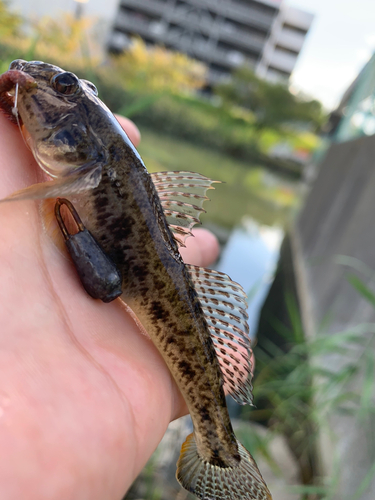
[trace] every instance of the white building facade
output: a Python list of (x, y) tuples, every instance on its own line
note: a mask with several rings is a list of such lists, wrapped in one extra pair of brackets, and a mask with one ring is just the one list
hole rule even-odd
[(268, 38), (263, 49), (262, 56), (256, 67), (256, 71), (259, 76), (271, 81), (289, 78), (295, 66), (299, 54), (303, 46), (307, 34), (313, 21), (314, 15), (285, 4), (281, 4)]
[(287, 80), (292, 72), (313, 18), (310, 14), (283, 4), (281, 0), (121, 0), (109, 39), (108, 49), (113, 52), (120, 52), (127, 49), (133, 36), (140, 36), (149, 44), (160, 44), (172, 50), (177, 50), (205, 63), (209, 69), (209, 79), (211, 83), (230, 78), (231, 72), (241, 65), (249, 65), (261, 76), (270, 80)]

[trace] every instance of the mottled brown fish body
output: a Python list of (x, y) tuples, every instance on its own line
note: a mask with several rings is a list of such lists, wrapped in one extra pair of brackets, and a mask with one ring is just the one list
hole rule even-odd
[[(26, 188), (0, 201), (61, 197), (69, 197), (88, 229), (121, 273), (124, 300), (133, 310), (165, 360), (188, 406), (194, 425), (194, 434), (187, 437), (177, 464), (177, 478), (184, 487), (203, 500), (271, 500), (271, 496), (254, 460), (246, 449), (236, 440), (227, 410), (223, 387), (224, 381), (230, 394), (241, 404), (252, 403), (249, 355), (250, 351), (244, 290), (224, 274), (184, 264), (178, 250), (179, 237), (188, 235), (200, 209), (191, 202), (198, 198), (201, 204), (212, 181), (198, 174), (169, 172), (149, 175), (138, 153), (112, 114), (98, 98), (96, 89), (90, 82), (80, 80), (73, 74), (47, 63), (17, 60), (11, 64), (10, 71), (0, 77), (0, 108), (25, 126), (26, 138), (39, 165), (54, 180)], [(9, 93), (10, 84), (18, 85), (13, 99)]]
[[(114, 158), (109, 159), (110, 172), (105, 168), (101, 184), (86, 196), (82, 196), (81, 204), (92, 215), (84, 219), (85, 224), (122, 273), (124, 290), (123, 299), (134, 311), (165, 360), (187, 404), (193, 420), (195, 432), (200, 444), (200, 452), (208, 460), (227, 465), (235, 465), (239, 459), (237, 443), (227, 410), (220, 367), (196, 292), (179, 253), (177, 246), (167, 227), (160, 203), (149, 175), (142, 164), (122, 141), (109, 146)], [(116, 165), (115, 158), (127, 158)], [(110, 173), (116, 170), (116, 178)]]

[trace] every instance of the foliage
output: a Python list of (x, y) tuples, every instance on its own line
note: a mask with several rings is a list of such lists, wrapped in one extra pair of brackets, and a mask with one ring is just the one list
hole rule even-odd
[[(255, 420), (270, 423), (272, 432), (284, 435), (298, 463), (311, 468), (313, 474), (309, 476), (303, 487), (295, 487), (294, 492), (302, 494), (303, 498), (331, 500), (336, 497), (341, 468), (339, 456), (333, 457), (332, 474), (322, 482), (320, 474), (327, 475), (327, 471), (320, 471), (314, 464), (316, 456), (317, 429), (327, 438), (335, 439), (332, 432), (332, 428), (327, 425), (329, 421), (337, 422), (337, 416), (352, 416), (368, 429), (369, 446), (373, 449), (373, 416), (375, 412), (374, 398), (375, 392), (375, 324), (361, 324), (346, 331), (331, 333), (323, 331), (315, 334), (314, 338), (307, 338), (304, 334), (299, 310), (294, 293), (284, 289), (281, 300), (285, 300), (287, 314), (281, 320), (278, 312), (274, 317), (267, 313), (269, 328), (275, 331), (276, 335), (271, 338), (259, 339), (259, 345), (255, 350), (257, 363), (256, 368), (257, 375), (254, 385), (255, 402), (259, 409), (249, 412), (245, 409), (245, 415)], [(362, 479), (353, 478), (357, 486), (357, 490), (354, 496), (340, 497), (346, 500), (358, 500), (375, 478), (375, 466), (371, 465), (368, 470), (362, 469)], [(357, 275), (348, 274), (347, 278), (359, 295), (375, 308), (375, 295)], [(339, 261), (346, 265), (353, 265), (352, 261), (341, 256)], [(274, 308), (276, 298), (273, 296)], [(290, 318), (286, 323), (285, 317)]]
[[(87, 71), (100, 61), (100, 52), (93, 36), (94, 28), (94, 19), (77, 19), (69, 14), (63, 14), (59, 20), (46, 16), (35, 21), (28, 21), (24, 23), (29, 36), (20, 32), (21, 37), (9, 34), (0, 38), (0, 53), (1, 69), (5, 71), (12, 60), (20, 58), (27, 60), (42, 60), (63, 67), (68, 67), (72, 70), (81, 70)], [(90, 56), (95, 53), (95, 57)]]
[[(163, 95), (149, 106), (138, 110), (131, 116), (138, 124), (165, 134), (197, 144), (234, 157), (239, 160), (268, 167), (273, 170), (282, 172), (298, 178), (301, 172), (300, 167), (290, 162), (270, 158), (267, 153), (272, 144), (281, 139), (281, 133), (274, 134), (273, 138), (262, 147), (263, 137), (271, 131), (267, 129), (263, 130), (259, 137), (255, 134), (253, 129), (243, 118), (234, 116), (225, 109), (215, 107), (202, 98), (173, 95)], [(306, 142), (304, 138), (299, 139), (294, 134), (284, 133), (283, 139), (303, 147), (312, 148)], [(127, 106), (119, 111), (127, 113)]]
[(325, 117), (323, 112), (321, 102), (314, 100), (305, 100), (300, 96), (296, 96), (289, 91), (286, 85), (279, 83), (272, 83), (259, 78), (249, 67), (242, 67), (234, 72), (232, 81), (227, 83), (218, 84), (214, 91), (222, 98), (225, 105), (230, 106), (236, 106), (250, 110), (254, 115), (254, 127), (258, 129), (262, 129), (266, 127), (279, 128), (283, 125), (294, 123), (311, 123), (315, 129), (319, 128), (324, 121)]
[(150, 93), (157, 92), (180, 92), (200, 89), (205, 83), (206, 79), (206, 69), (204, 65), (181, 53), (170, 51), (162, 47), (158, 46), (147, 47), (144, 41), (139, 38), (134, 38), (128, 49), (120, 55), (111, 57), (111, 63), (117, 76), (127, 88)]
[(15, 13), (10, 10), (8, 4), (5, 0), (0, 0), (0, 38), (3, 39), (4, 37), (15, 36), (19, 35), (21, 26), (23, 22), (21, 17)]
[(70, 58), (82, 57), (82, 43), (85, 39), (85, 35), (93, 26), (94, 22), (93, 18), (85, 17), (78, 19), (70, 13), (64, 13), (59, 19), (55, 19), (48, 16), (44, 16), (33, 23), (33, 27), (36, 34), (38, 48), (47, 47), (51, 50), (53, 48), (57, 53), (62, 54)]

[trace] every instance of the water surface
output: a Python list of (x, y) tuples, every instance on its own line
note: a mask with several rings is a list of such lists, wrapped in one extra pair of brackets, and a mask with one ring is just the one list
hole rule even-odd
[(149, 171), (178, 170), (196, 171), (212, 179), (220, 180), (223, 184), (215, 184), (215, 190), (210, 190), (207, 194), (211, 200), (203, 205), (207, 212), (201, 216), (203, 226), (208, 227), (217, 235), (222, 246), (221, 257), (215, 268), (230, 275), (232, 279), (238, 282), (243, 286), (249, 297), (249, 322), (251, 337), (255, 335), (260, 310), (272, 281), (273, 272), (277, 263), (283, 232), (297, 208), (300, 188), (298, 182), (273, 173), (259, 165), (252, 165), (190, 143), (157, 134), (148, 130), (141, 130), (142, 138), (140, 152)]

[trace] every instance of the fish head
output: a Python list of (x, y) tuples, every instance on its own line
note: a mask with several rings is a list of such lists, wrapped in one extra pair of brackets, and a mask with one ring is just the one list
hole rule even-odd
[(113, 120), (113, 116), (108, 109), (98, 98), (96, 88), (91, 82), (78, 78), (74, 73), (65, 71), (57, 66), (38, 61), (29, 62), (19, 59), (12, 62), (7, 73), (11, 76), (14, 86), (7, 94), (13, 105), (11, 111), (22, 128), (23, 135), (41, 168), (52, 177), (59, 177), (69, 174), (86, 165), (99, 161), (106, 155), (106, 148), (102, 141), (105, 136), (101, 130), (108, 119)]

